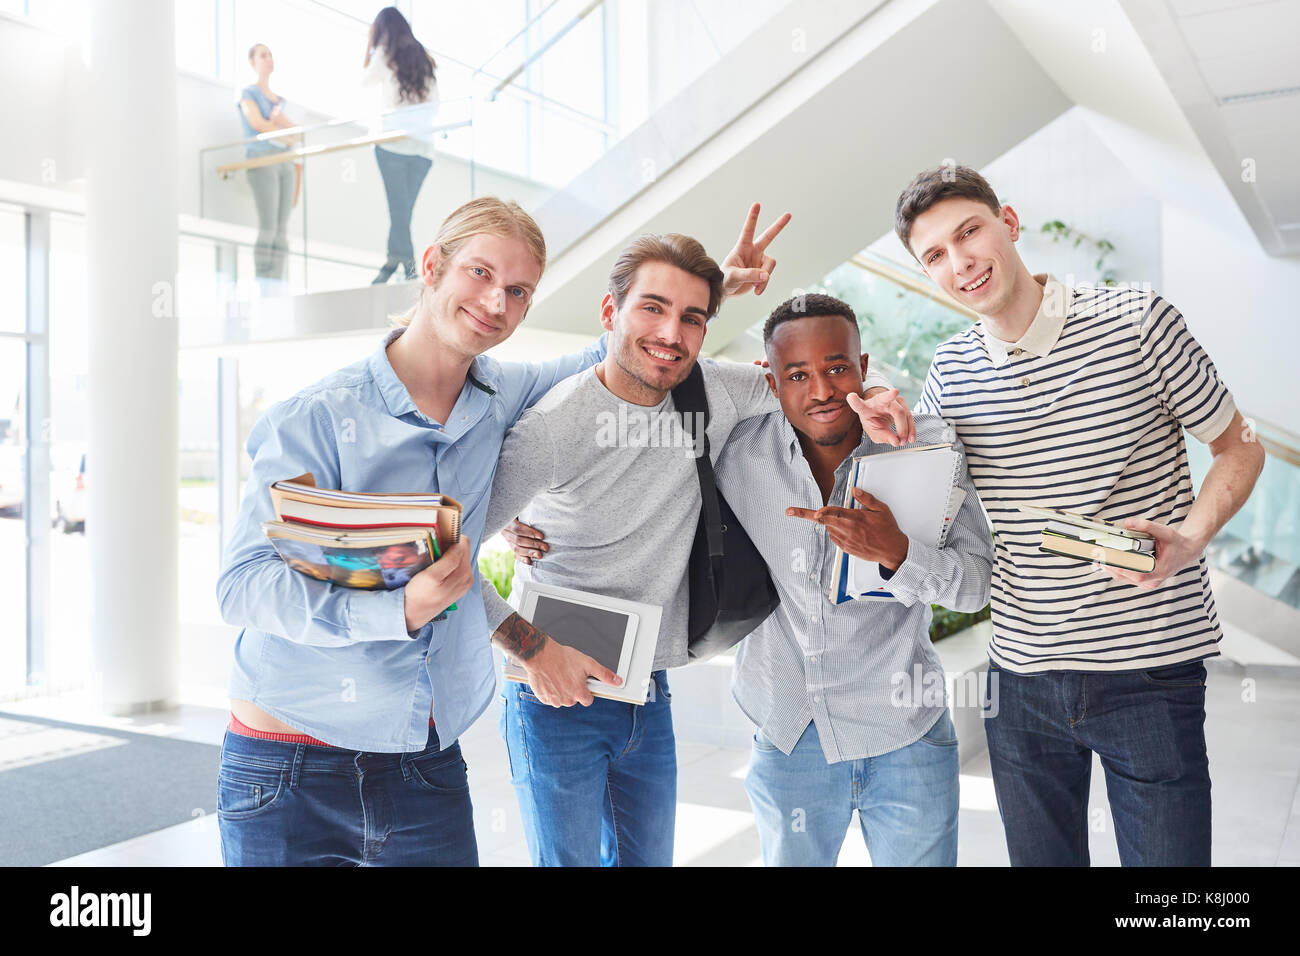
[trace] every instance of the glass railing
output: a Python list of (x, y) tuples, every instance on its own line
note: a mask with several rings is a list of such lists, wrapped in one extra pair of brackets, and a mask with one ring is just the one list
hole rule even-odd
[[(436, 107), (414, 106), (364, 119), (345, 120), (263, 134), (251, 140), (201, 150), (201, 218), (212, 239), (225, 242), (226, 255), (217, 259), (218, 302), (234, 303), (261, 296), (294, 294), (360, 286), (377, 277), (386, 260), (390, 208), (383, 176), (409, 176), (409, 157), (425, 157), (437, 164), (437, 174), (421, 185), (418, 200), (402, 214), (409, 216), (413, 235), (432, 235), (445, 213), (475, 195), (472, 100), (443, 101)], [(396, 156), (395, 168), (380, 167)]]
[(444, 98), (431, 123), (421, 106), (386, 115), (380, 120), (347, 118), (202, 150), (202, 224), (194, 229), (219, 244), (216, 309), (238, 322), (241, 304), (257, 298), (362, 287), (378, 277), (386, 259), (390, 212), (375, 147), (397, 149), (417, 136), (427, 143), (433, 163), (410, 216), (416, 258), (447, 213), (471, 197), (492, 194), (514, 199), (535, 215), (545, 234), (552, 259), (624, 205), (874, 9), (875, 3), (832, 5), (805, 37), (802, 26), (816, 0), (758, 0), (736, 19), (721, 4), (692, 0), (647, 4), (640, 0), (554, 0), (474, 70), (445, 56), (439, 58), (439, 88)]
[[(1276, 426), (1247, 418), (1266, 451), (1265, 465), (1250, 497), (1240, 511), (1229, 520), (1207, 549), (1207, 555), (1212, 565), (1267, 595), (1291, 606), (1300, 608), (1300, 438)], [(1208, 446), (1194, 440), (1187, 440), (1188, 456), (1195, 486), (1199, 489), (1210, 467), (1211, 457)]]

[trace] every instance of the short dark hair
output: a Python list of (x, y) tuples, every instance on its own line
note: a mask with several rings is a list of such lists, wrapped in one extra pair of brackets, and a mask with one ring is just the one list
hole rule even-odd
[(764, 345), (769, 346), (775, 330), (781, 324), (796, 319), (821, 316), (840, 316), (846, 319), (856, 332), (860, 329), (853, 308), (842, 300), (826, 294), (812, 293), (792, 297), (779, 305), (771, 312), (764, 325), (763, 334)]
[(952, 198), (967, 198), (983, 203), (996, 213), (1001, 213), (1001, 204), (994, 189), (981, 174), (970, 167), (946, 164), (920, 172), (900, 195), (895, 209), (895, 231), (902, 244), (916, 257), (910, 246), (910, 235), (915, 219), (941, 201)]
[(621, 308), (640, 266), (648, 262), (662, 262), (675, 267), (706, 281), (709, 287), (708, 318), (715, 315), (723, 299), (723, 271), (707, 253), (702, 244), (692, 237), (673, 233), (644, 235), (635, 240), (620, 253), (609, 276), (609, 290), (616, 308)]

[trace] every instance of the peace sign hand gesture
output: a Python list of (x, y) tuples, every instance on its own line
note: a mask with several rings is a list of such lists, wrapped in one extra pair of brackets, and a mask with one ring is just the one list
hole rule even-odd
[(752, 290), (756, 296), (761, 294), (767, 285), (777, 261), (766, 254), (766, 248), (791, 219), (791, 214), (785, 213), (768, 227), (756, 241), (754, 237), (761, 205), (755, 202), (751, 207), (736, 244), (721, 264), (724, 274), (724, 296), (744, 295)]

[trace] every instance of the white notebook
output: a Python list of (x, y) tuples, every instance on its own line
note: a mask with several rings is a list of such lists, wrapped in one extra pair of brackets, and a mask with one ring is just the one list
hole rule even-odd
[[(960, 457), (949, 443), (902, 449), (854, 459), (843, 506), (856, 509), (861, 507), (851, 493), (854, 487), (860, 488), (882, 501), (889, 507), (899, 527), (908, 537), (933, 547), (941, 547), (946, 539), (948, 530), (965, 498), (965, 491), (955, 486)], [(892, 599), (878, 563), (840, 553), (830, 599), (837, 602), (868, 597)]]

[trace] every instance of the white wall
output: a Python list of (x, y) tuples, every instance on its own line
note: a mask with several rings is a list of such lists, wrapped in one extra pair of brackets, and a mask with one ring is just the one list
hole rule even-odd
[(1160, 292), (1183, 311), (1191, 330), (1212, 357), (1243, 410), (1293, 431), (1300, 431), (1300, 412), (1295, 409), (1293, 381), (1299, 313), (1292, 290), (1300, 276), (1300, 261), (1267, 255), (1117, 0), (987, 0), (1044, 68), (1077, 105), (1076, 111), (1135, 178), (1146, 195), (1161, 203)]
[[(1114, 269), (1120, 282), (1161, 286), (1161, 204), (1104, 144), (1077, 107), (1066, 112), (981, 169), (1003, 202), (1010, 204), (1020, 217), (1022, 231), (1017, 250), (1033, 273), (1046, 272), (1065, 282), (1093, 282), (1101, 278), (1095, 268), (1096, 253), (1086, 244), (1077, 248), (1066, 242), (1054, 242), (1040, 231), (1045, 222), (1058, 219), (1091, 237), (1108, 239), (1117, 247), (1105, 260), (1106, 269)], [(914, 262), (892, 231), (870, 246), (873, 251), (913, 266)], [(960, 155), (951, 158), (963, 163)]]
[(0, 101), (0, 128), (5, 131), (6, 145), (0, 152), (0, 178), (42, 186), (65, 186), (85, 175), (80, 148), (73, 146), (81, 137), (69, 134), (69, 120), (82, 114), (66, 80), (72, 72), (70, 60), (79, 62), (79, 47), (53, 34), (10, 17), (0, 17), (0, 89), (6, 91)]
[(1192, 333), (1209, 354), (1242, 411), (1300, 434), (1300, 407), (1296, 400), (1296, 363), (1300, 350), (1300, 309), (1295, 291), (1300, 287), (1300, 259), (1269, 257), (1251, 236), (1243, 240), (1224, 235), (1203, 218), (1175, 203), (1163, 204), (1164, 281), (1160, 291), (1183, 313)]
[(1048, 272), (1059, 278), (1093, 281), (1100, 277), (1095, 268), (1096, 253), (1085, 244), (1078, 248), (1066, 242), (1054, 242), (1040, 231), (1045, 222), (1059, 219), (1082, 233), (1111, 241), (1117, 247), (1105, 260), (1105, 267), (1116, 271), (1120, 282), (1161, 286), (1161, 245), (1160, 204), (1101, 141), (1076, 107), (982, 169), (1002, 200), (1017, 210), (1023, 229), (1018, 251), (1033, 272)]

